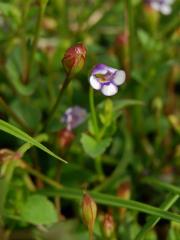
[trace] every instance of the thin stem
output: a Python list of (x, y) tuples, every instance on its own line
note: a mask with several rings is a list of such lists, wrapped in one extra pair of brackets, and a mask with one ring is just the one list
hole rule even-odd
[(95, 160), (95, 164), (96, 170), (99, 176), (99, 179), (102, 180), (104, 179), (104, 175), (102, 166), (102, 162), (100, 157), (97, 157)]
[(61, 189), (62, 187), (63, 186), (59, 183), (49, 178), (38, 171), (34, 169), (23, 161), (21, 161), (22, 165), (22, 166), (26, 171), (42, 180), (46, 183), (53, 187), (55, 187), (57, 189)]
[(25, 1), (21, 17), (22, 18), (22, 22), (20, 27), (21, 31), (20, 32), (21, 36), (22, 50), (22, 60), (24, 67), (22, 74), (22, 82), (24, 82), (26, 78), (28, 62), (28, 55), (26, 41), (26, 29), (27, 17), (30, 5), (30, 0), (26, 0), (28, 1)]
[(24, 77), (23, 81), (26, 85), (29, 82), (30, 74), (34, 59), (34, 56), (36, 51), (38, 40), (40, 35), (41, 25), (42, 20), (46, 6), (46, 2), (45, 4), (44, 2), (40, 0), (39, 7), (40, 5), (39, 14), (38, 12), (38, 17), (35, 30), (34, 40), (33, 40), (31, 52), (29, 58), (28, 64), (23, 77)]
[(130, 66), (130, 70), (132, 73), (133, 63), (133, 58), (134, 52), (133, 54), (134, 46), (134, 26), (133, 21), (134, 23), (133, 17), (133, 13), (132, 0), (127, 0), (126, 7), (127, 5), (127, 14), (128, 28), (129, 38), (128, 36), (129, 42), (129, 58)]
[(53, 117), (57, 109), (57, 108), (59, 105), (64, 92), (69, 84), (71, 79), (70, 75), (67, 75), (65, 79), (61, 89), (60, 90), (55, 103), (54, 104), (49, 114), (49, 116), (45, 125), (45, 129), (48, 125), (48, 124)]
[(12, 117), (15, 122), (16, 120), (16, 124), (17, 123), (25, 130), (29, 133), (32, 133), (32, 131), (26, 124), (23, 119), (20, 118), (8, 105), (3, 99), (4, 98), (0, 97), (0, 105), (4, 110), (4, 111)]
[(91, 113), (93, 125), (95, 131), (95, 135), (97, 139), (99, 135), (99, 129), (97, 119), (95, 108), (94, 99), (94, 92), (93, 88), (90, 87), (89, 94), (89, 101)]
[(145, 177), (143, 180), (143, 182), (147, 183), (154, 186), (154, 187), (166, 190), (175, 194), (179, 194), (180, 196), (180, 188), (177, 186), (161, 181), (152, 177)]

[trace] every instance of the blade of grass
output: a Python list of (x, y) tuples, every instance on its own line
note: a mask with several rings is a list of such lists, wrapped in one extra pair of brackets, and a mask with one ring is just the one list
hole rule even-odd
[(2, 120), (0, 120), (0, 130), (1, 130), (14, 136), (18, 138), (35, 146), (42, 150), (48, 154), (59, 160), (64, 162), (67, 163), (66, 161), (58, 156), (46, 147), (30, 136), (26, 133), (12, 125)]
[[(151, 216), (148, 220), (147, 222), (142, 229), (137, 235), (135, 239), (136, 240), (143, 240), (145, 236), (145, 234), (157, 224), (160, 219), (160, 217), (157, 217)], [(160, 207), (162, 210), (166, 210), (166, 211), (178, 200), (179, 196), (178, 194), (169, 194), (168, 198), (164, 201)]]
[[(25, 143), (16, 151), (21, 154), (22, 157), (33, 145), (28, 142), (26, 143)], [(34, 138), (35, 140), (39, 142), (46, 141), (48, 140), (48, 135), (46, 134), (40, 134)]]
[[(150, 205), (139, 202), (132, 200), (125, 200), (121, 199), (118, 197), (106, 194), (99, 193), (91, 191), (90, 190), (89, 194), (93, 197), (96, 202), (105, 205), (115, 207), (122, 207), (133, 210), (142, 212), (158, 217), (172, 221), (179, 222), (180, 222), (180, 215), (175, 214), (171, 213)], [(82, 191), (80, 191), (75, 189), (65, 188), (65, 187), (57, 191), (50, 190), (42, 191), (41, 192), (48, 196), (54, 197), (60, 195), (62, 199), (63, 198), (77, 200), (81, 200), (83, 195)]]
[(154, 187), (166, 190), (175, 194), (176, 194), (180, 195), (180, 188), (171, 184), (163, 182), (157, 179), (151, 177), (147, 177), (143, 179), (143, 182), (147, 183), (151, 185), (153, 185), (153, 187)]

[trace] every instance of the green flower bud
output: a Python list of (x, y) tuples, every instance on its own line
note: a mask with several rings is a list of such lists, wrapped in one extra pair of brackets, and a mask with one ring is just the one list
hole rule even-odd
[(85, 194), (84, 194), (82, 202), (82, 215), (84, 223), (86, 224), (89, 230), (90, 234), (91, 235), (92, 235), (95, 222), (97, 213), (97, 206), (95, 202), (90, 196), (91, 195)]

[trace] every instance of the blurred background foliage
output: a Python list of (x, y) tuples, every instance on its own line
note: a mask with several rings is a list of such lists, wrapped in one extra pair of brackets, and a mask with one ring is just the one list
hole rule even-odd
[[(168, 194), (154, 180), (159, 180), (178, 186), (180, 182), (179, 176), (180, 172), (180, 100), (180, 79), (179, 62), (180, 40), (179, 17), (180, 1), (174, 1), (171, 15), (164, 15), (152, 9), (143, 0), (129, 0), (125, 1), (111, 0), (25, 0), (0, 0), (0, 118), (14, 125), (35, 138), (41, 133), (46, 134), (41, 140), (50, 149), (70, 163), (68, 164), (59, 163), (50, 156), (35, 148), (31, 148), (27, 153), (22, 151), (20, 157), (16, 156), (18, 150), (22, 150), (22, 141), (0, 131), (0, 156), (1, 168), (0, 205), (1, 239), (55, 239), (88, 239), (88, 232), (80, 221), (80, 203), (65, 196), (61, 200), (60, 209), (57, 196), (54, 203), (54, 192), (48, 199), (46, 189), (61, 186), (83, 190), (84, 189), (100, 191), (115, 196), (122, 183), (128, 181), (132, 199), (159, 207)], [(121, 87), (117, 94), (110, 99), (95, 91), (95, 106), (99, 123), (103, 132), (101, 141), (97, 142), (91, 137), (95, 134), (92, 127), (88, 93), (89, 89), (88, 77), (93, 66), (98, 63), (103, 63), (118, 69), (126, 70), (127, 78), (126, 83)], [(82, 71), (73, 78), (54, 115), (45, 129), (45, 123), (54, 104), (65, 77), (65, 73), (61, 61), (67, 48), (79, 42), (84, 43), (87, 49), (86, 63)], [(105, 212), (111, 212), (115, 218), (116, 226), (116, 238), (109, 239), (133, 239), (144, 224), (148, 215), (134, 211), (125, 212), (125, 220), (119, 219), (119, 214), (110, 206), (100, 207), (99, 216)], [(61, 144), (62, 137), (61, 132), (65, 125), (60, 121), (66, 109), (72, 106), (80, 106), (86, 109), (88, 113), (86, 121), (73, 132), (74, 136), (71, 146), (64, 149)], [(161, 220), (152, 231), (148, 232), (145, 239), (164, 239), (177, 240), (180, 235), (180, 227), (177, 223), (166, 220)], [(103, 181), (94, 166), (94, 161), (101, 161), (104, 176)], [(100, 216), (95, 226), (95, 239), (104, 239), (99, 229)], [(178, 213), (178, 201), (173, 205), (172, 210)], [(52, 184), (48, 180), (57, 179)], [(60, 210), (58, 217), (55, 208)], [(60, 218), (60, 222), (54, 224)], [(20, 162), (15, 161), (20, 158)]]

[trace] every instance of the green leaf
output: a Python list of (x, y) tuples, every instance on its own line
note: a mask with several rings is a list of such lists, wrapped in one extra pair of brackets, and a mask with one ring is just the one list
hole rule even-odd
[(93, 158), (95, 158), (103, 154), (107, 148), (111, 143), (112, 139), (110, 138), (106, 138), (98, 141), (96, 140), (92, 137), (86, 134), (82, 134), (81, 141), (83, 148), (86, 153)]
[(4, 14), (3, 15), (8, 17), (12, 17), (17, 21), (15, 22), (19, 23), (21, 18), (20, 16), (21, 16), (19, 9), (14, 5), (7, 3), (0, 3), (0, 14)]
[[(180, 215), (169, 212), (166, 211), (156, 207), (136, 201), (132, 200), (127, 200), (121, 199), (118, 197), (107, 194), (99, 193), (94, 191), (90, 191), (89, 193), (94, 199), (97, 203), (105, 205), (114, 207), (122, 207), (133, 210), (146, 213), (155, 216), (172, 221), (174, 221), (180, 223)], [(83, 195), (83, 192), (76, 189), (67, 188), (63, 188), (59, 190), (50, 190), (42, 191), (40, 192), (50, 197), (61, 195), (61, 198), (77, 200), (81, 200)]]
[(143, 106), (144, 104), (143, 102), (139, 100), (129, 99), (125, 99), (123, 100), (118, 100), (114, 102), (114, 110), (117, 111), (122, 109), (126, 107), (138, 105)]
[[(144, 225), (142, 229), (138, 234), (135, 239), (136, 240), (140, 240), (144, 239), (146, 233), (157, 224), (160, 219), (161, 218), (157, 217), (151, 216), (148, 220), (146, 224)], [(163, 202), (160, 208), (164, 210), (167, 210), (178, 200), (179, 196), (179, 195), (170, 194), (167, 199)]]
[(0, 120), (0, 130), (1, 130), (14, 136), (18, 138), (35, 146), (47, 153), (55, 158), (64, 162), (67, 163), (66, 161), (55, 154), (46, 147), (30, 136), (26, 133), (12, 125), (2, 120)]
[(47, 225), (52, 224), (58, 221), (57, 215), (55, 209), (53, 205), (45, 196), (37, 195), (33, 195), (28, 198), (27, 201), (23, 207), (21, 211), (21, 220), (22, 220), (29, 223), (36, 224), (45, 224)]

